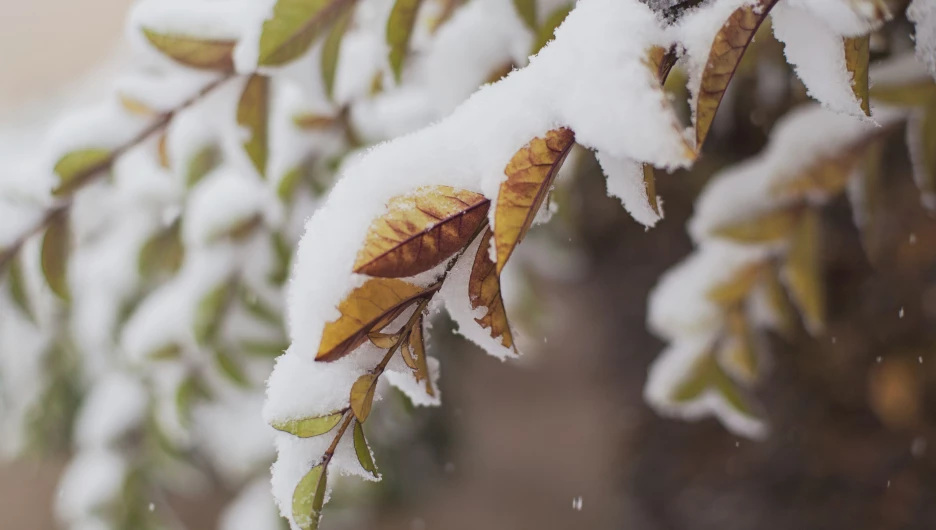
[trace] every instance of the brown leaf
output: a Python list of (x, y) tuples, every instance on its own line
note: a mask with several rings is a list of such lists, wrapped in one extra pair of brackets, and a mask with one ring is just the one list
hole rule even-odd
[(215, 70), (229, 72), (234, 71), (233, 51), (237, 43), (235, 40), (213, 40), (181, 35), (159, 33), (143, 27), (143, 32), (148, 41), (158, 50), (178, 63), (197, 69)]
[(866, 116), (870, 116), (869, 95), (869, 70), (870, 48), (870, 34), (858, 37), (845, 37), (843, 41), (845, 53), (846, 68), (853, 78), (851, 84), (854, 95), (859, 102), (862, 110)]
[(517, 244), (521, 241), (530, 227), (552, 184), (563, 162), (574, 144), (574, 132), (565, 128), (548, 131), (544, 138), (535, 138), (515, 154), (505, 169), (507, 179), (501, 184), (497, 199), (495, 218), (494, 236), (497, 252), (497, 273), (500, 274)]
[(482, 317), (474, 320), (485, 329), (490, 329), (491, 337), (497, 339), (499, 336), (504, 347), (514, 349), (514, 344), (501, 293), (499, 276), (496, 271), (496, 265), (490, 258), (489, 248), (493, 233), (489, 227), (482, 237), (472, 268), (468, 286), (469, 298), (473, 309), (480, 307), (487, 308), (487, 313)]
[(659, 207), (658, 198), (656, 192), (654, 167), (649, 164), (642, 164), (642, 168), (644, 176), (644, 183), (648, 201), (652, 209), (658, 216), (662, 215)]
[(490, 201), (480, 194), (444, 186), (428, 186), (420, 188), (413, 193), (391, 199), (388, 205), (388, 212), (371, 224), (363, 247), (359, 253), (354, 268), (354, 272), (377, 277), (395, 278), (412, 276), (433, 268), (463, 248), (477, 232), (479, 226), (486, 221)]
[(362, 423), (365, 422), (370, 413), (373, 404), (374, 394), (376, 389), (377, 375), (373, 374), (364, 374), (358, 378), (352, 386), (350, 393), (350, 405), (353, 412), (358, 421)]
[(426, 385), (426, 391), (429, 396), (434, 396), (435, 392), (432, 384), (427, 362), (423, 333), (423, 329), (424, 321), (422, 316), (420, 316), (412, 331), (408, 341), (412, 349), (415, 358), (417, 382), (424, 380)]
[(654, 71), (658, 80), (662, 85), (668, 77), (670, 71), (675, 64), (677, 59), (677, 55), (673, 46), (669, 49), (658, 46), (652, 46), (647, 51), (647, 61), (652, 71)]
[(696, 150), (701, 149), (726, 89), (747, 48), (758, 28), (766, 17), (776, 0), (760, 0), (752, 5), (745, 5), (735, 10), (724, 23), (714, 38), (708, 60), (703, 72), (701, 81), (696, 98), (695, 128), (696, 132)]
[(431, 293), (430, 289), (420, 287), (395, 279), (371, 279), (352, 291), (338, 306), (341, 316), (336, 320), (325, 325), (323, 336), (316, 359), (320, 361), (334, 361), (348, 354), (368, 339), (368, 332), (379, 331), (420, 298)]
[(820, 223), (819, 212), (809, 208), (803, 214), (792, 237), (790, 249), (786, 257), (783, 272), (791, 297), (801, 312), (808, 328), (814, 333), (823, 330), (825, 319), (825, 294), (822, 270), (820, 246)]

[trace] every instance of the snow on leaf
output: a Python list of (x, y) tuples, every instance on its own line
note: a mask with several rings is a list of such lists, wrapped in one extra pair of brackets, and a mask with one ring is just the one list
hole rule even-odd
[(745, 219), (731, 224), (718, 227), (711, 232), (713, 236), (724, 238), (745, 244), (773, 242), (784, 238), (791, 234), (800, 215), (799, 211), (794, 208), (780, 208)]
[(268, 136), (270, 97), (269, 78), (261, 75), (253, 75), (248, 78), (238, 102), (236, 118), (238, 125), (249, 131), (249, 139), (242, 144), (253, 165), (261, 176), (265, 176), (268, 153)]
[(308, 51), (316, 39), (320, 36), (347, 11), (355, 5), (356, 0), (278, 0), (273, 8), (272, 18), (266, 20), (263, 25), (259, 45), (259, 57), (258, 62), (260, 66), (281, 66), (296, 60)]
[(396, 279), (370, 279), (352, 292), (337, 306), (341, 315), (337, 320), (326, 323), (316, 360), (321, 361), (334, 361), (348, 354), (368, 339), (368, 332), (379, 331), (421, 297), (429, 294), (430, 290)]
[(323, 84), (327, 95), (329, 99), (333, 98), (335, 80), (342, 42), (345, 34), (351, 23), (354, 13), (353, 7), (344, 11), (332, 27), (322, 46), (321, 55), (320, 67)]
[(535, 55), (550, 41), (554, 38), (555, 31), (564, 21), (575, 5), (570, 3), (570, 4), (559, 6), (549, 14), (543, 24), (536, 31), (536, 37), (531, 51), (531, 55)]
[(364, 435), (362, 422), (355, 422), (353, 433), (353, 443), (356, 456), (362, 468), (369, 472), (375, 477), (377, 477), (377, 470), (371, 452)]
[(224, 40), (204, 39), (191, 36), (161, 33), (151, 29), (143, 28), (143, 33), (152, 46), (176, 62), (189, 67), (198, 69), (230, 72), (234, 70), (233, 57), (233, 51), (237, 43), (235, 40)]
[(869, 97), (869, 70), (870, 48), (870, 34), (859, 37), (847, 37), (843, 39), (845, 54), (846, 68), (852, 77), (851, 85), (855, 96), (860, 103), (861, 109), (867, 117), (871, 115)]
[(763, 265), (759, 263), (754, 263), (743, 268), (739, 271), (733, 274), (732, 278), (726, 282), (717, 284), (708, 291), (707, 295), (710, 300), (724, 307), (730, 307), (735, 306), (743, 301), (748, 295), (761, 277), (763, 272)]
[(824, 284), (822, 272), (820, 241), (820, 222), (819, 213), (813, 209), (806, 209), (800, 218), (791, 239), (791, 245), (783, 266), (783, 277), (795, 304), (799, 309), (809, 330), (815, 334), (824, 328), (826, 307)]
[(568, 129), (562, 128), (549, 131), (544, 137), (537, 137), (517, 152), (510, 161), (505, 170), (507, 178), (501, 185), (498, 194), (495, 213), (494, 238), (497, 251), (497, 274), (501, 273), (515, 247), (524, 237), (546, 197), (559, 169), (574, 144), (574, 133)]
[(302, 530), (317, 530), (325, 498), (327, 483), (327, 473), (322, 465), (316, 465), (301, 478), (294, 491), (292, 501), (292, 516), (297, 526)]
[(838, 194), (844, 189), (857, 163), (860, 159), (858, 149), (863, 149), (867, 142), (860, 142), (859, 146), (844, 150), (836, 155), (820, 159), (811, 165), (805, 168), (794, 178), (783, 180), (774, 184), (771, 189), (772, 193), (779, 198), (786, 199), (801, 199), (817, 194), (825, 196)]
[(68, 263), (70, 254), (71, 240), (68, 215), (64, 211), (54, 217), (48, 227), (43, 238), (41, 248), (41, 269), (48, 285), (57, 296), (63, 300), (68, 301), (70, 297), (67, 275)]
[(412, 276), (427, 271), (438, 265), (464, 247), (487, 219), (490, 201), (480, 194), (444, 186), (426, 186), (406, 195), (395, 197), (389, 201), (387, 213), (371, 223), (363, 248), (359, 252), (354, 267), (354, 272), (377, 277), (395, 278)]
[(95, 148), (74, 151), (62, 156), (56, 163), (53, 170), (59, 176), (59, 184), (53, 191), (53, 195), (60, 196), (69, 195), (83, 185), (90, 178), (107, 167), (112, 160), (112, 152), (106, 149)]
[(755, 4), (741, 6), (732, 13), (715, 36), (707, 62), (702, 73), (701, 83), (696, 95), (695, 110), (695, 128), (696, 150), (701, 149), (726, 89), (748, 46), (776, 0), (760, 0)]
[(366, 421), (372, 408), (378, 375), (369, 373), (359, 377), (351, 387), (350, 396), (350, 406), (354, 415), (358, 421), (362, 423)]
[(327, 433), (340, 423), (345, 413), (340, 411), (324, 416), (312, 417), (273, 422), (272, 427), (277, 430), (289, 433), (301, 438), (308, 438), (318, 436)]
[(496, 265), (490, 258), (489, 250), (493, 232), (488, 228), (483, 236), (474, 260), (468, 285), (468, 293), (472, 308), (476, 309), (482, 307), (486, 309), (486, 314), (482, 317), (474, 320), (485, 329), (490, 329), (491, 337), (495, 339), (500, 338), (504, 347), (514, 349), (513, 340), (501, 292), (500, 279), (496, 271)]
[(403, 65), (409, 50), (409, 46), (418, 13), (423, 0), (396, 0), (389, 15), (386, 32), (386, 41), (389, 47), (389, 62), (395, 78), (398, 83), (400, 82)]

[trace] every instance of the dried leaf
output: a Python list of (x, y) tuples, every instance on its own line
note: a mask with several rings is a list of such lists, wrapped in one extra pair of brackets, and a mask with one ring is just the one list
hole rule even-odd
[(82, 186), (89, 179), (99, 172), (107, 168), (112, 161), (112, 154), (110, 150), (94, 148), (74, 151), (65, 155), (58, 160), (54, 167), (54, 172), (59, 176), (59, 183), (52, 193), (57, 196), (69, 195)]
[(174, 343), (169, 343), (154, 350), (146, 355), (146, 358), (153, 361), (170, 360), (178, 359), (180, 357), (182, 350), (178, 344)]
[(497, 252), (497, 273), (500, 274), (517, 244), (521, 241), (530, 227), (552, 184), (563, 162), (574, 144), (574, 133), (568, 129), (562, 128), (549, 131), (544, 138), (536, 138), (517, 152), (508, 164), (505, 170), (507, 178), (500, 186), (495, 214), (494, 236)]
[(436, 395), (432, 384), (427, 361), (423, 332), (424, 321), (421, 315), (412, 331), (408, 342), (412, 349), (414, 355), (416, 368), (416, 382), (425, 381), (427, 395), (432, 396)]
[(529, 29), (535, 33), (537, 32), (538, 25), (537, 16), (537, 7), (536, 0), (513, 0), (513, 4), (520, 18)]
[(352, 291), (345, 300), (339, 304), (338, 309), (341, 315), (337, 320), (327, 323), (323, 331), (323, 337), (316, 357), (318, 361), (334, 361), (348, 354), (364, 342), (371, 331), (379, 331), (420, 298), (431, 292), (426, 289), (395, 279), (371, 279)]
[(249, 77), (245, 85), (237, 106), (237, 124), (248, 131), (250, 136), (243, 146), (253, 165), (261, 176), (265, 176), (268, 153), (269, 97), (269, 78), (265, 76), (256, 74)]
[(489, 246), (494, 233), (488, 228), (483, 235), (472, 267), (468, 285), (469, 300), (473, 309), (484, 307), (487, 311), (484, 317), (474, 319), (482, 328), (489, 329), (493, 339), (501, 338), (501, 344), (507, 348), (514, 348), (513, 340), (501, 292), (499, 276), (496, 271), (496, 265), (490, 258)]
[(327, 473), (321, 464), (312, 468), (299, 482), (294, 490), (292, 502), (292, 513), (293, 519), (300, 530), (317, 530), (324, 502), (327, 485)]
[(669, 49), (659, 46), (652, 46), (647, 51), (647, 61), (648, 65), (654, 73), (662, 86), (668, 77), (670, 71), (675, 64), (677, 59), (677, 55), (674, 48)]
[(147, 279), (152, 278), (160, 273), (173, 274), (180, 268), (184, 257), (185, 250), (181, 237), (181, 222), (177, 220), (169, 226), (153, 234), (147, 242), (141, 248), (138, 259), (138, 269), (141, 277)]
[(880, 259), (886, 235), (884, 230), (880, 223), (884, 204), (883, 198), (886, 192), (883, 183), (883, 166), (884, 144), (880, 141), (870, 143), (861, 159), (858, 175), (849, 185), (848, 194), (851, 204), (855, 222), (861, 232), (862, 246), (870, 263), (877, 264)]
[(658, 198), (656, 192), (654, 168), (649, 164), (642, 164), (642, 168), (644, 176), (644, 183), (649, 203), (652, 209), (657, 215), (663, 217), (659, 207)]
[(232, 225), (218, 229), (207, 238), (211, 242), (216, 242), (225, 239), (229, 239), (236, 242), (243, 242), (253, 235), (257, 229), (263, 226), (264, 219), (262, 213), (258, 213), (247, 217), (233, 220)]
[(44, 235), (41, 247), (41, 268), (47, 283), (55, 294), (63, 300), (68, 301), (70, 296), (67, 278), (67, 271), (71, 242), (68, 216), (64, 212), (53, 217)]
[(336, 21), (332, 27), (322, 46), (320, 66), (322, 78), (326, 93), (329, 99), (333, 99), (334, 86), (341, 46), (344, 36), (353, 18), (354, 10), (352, 5), (352, 8), (345, 10)]
[(297, 59), (307, 52), (315, 40), (329, 28), (347, 11), (355, 5), (356, 0), (277, 0), (273, 8), (272, 17), (266, 20), (263, 25), (260, 38), (258, 64), (262, 66), (282, 66)]
[(717, 285), (707, 292), (708, 299), (724, 307), (730, 307), (735, 306), (742, 302), (748, 295), (761, 277), (764, 269), (763, 264), (756, 263), (743, 268), (732, 275), (733, 277), (728, 281)]
[(243, 388), (250, 388), (250, 382), (243, 370), (228, 353), (221, 349), (216, 349), (214, 356), (215, 365), (223, 376), (236, 386)]
[(122, 108), (130, 114), (145, 117), (150, 117), (156, 114), (154, 110), (145, 104), (124, 94), (118, 94), (118, 98)]
[(231, 40), (205, 39), (182, 35), (160, 33), (143, 27), (143, 32), (148, 41), (158, 50), (175, 61), (183, 65), (198, 69), (223, 71), (230, 72), (234, 71), (233, 54), (237, 41)]
[(407, 54), (415, 23), (422, 0), (396, 0), (389, 15), (386, 33), (386, 41), (390, 49), (389, 54), (389, 60), (396, 82), (400, 82), (403, 64)]
[(365, 422), (370, 413), (373, 403), (374, 397), (374, 393), (376, 389), (377, 375), (373, 374), (364, 374), (358, 378), (352, 386), (350, 393), (350, 404), (352, 411), (359, 422)]
[(575, 4), (568, 4), (558, 7), (552, 11), (541, 26), (535, 31), (536, 35), (531, 51), (531, 55), (535, 55), (550, 41), (554, 38), (554, 32), (562, 23), (571, 11)]
[(702, 74), (701, 82), (696, 96), (695, 111), (696, 150), (700, 150), (709, 131), (725, 91), (756, 31), (767, 15), (776, 0), (759, 0), (758, 2), (740, 7), (733, 12), (725, 22), (714, 38), (708, 60)]
[(773, 186), (771, 192), (778, 197), (786, 199), (803, 199), (815, 194), (825, 195), (835, 195), (841, 192), (847, 184), (860, 158), (858, 149), (864, 149), (864, 141), (861, 146), (857, 148), (850, 149), (835, 156), (821, 159), (811, 165), (794, 178), (781, 181)]
[(851, 84), (853, 92), (860, 105), (862, 110), (866, 116), (870, 116), (869, 89), (870, 34), (858, 37), (844, 37), (843, 42), (845, 53), (846, 68), (852, 78)]
[(160, 135), (157, 144), (157, 157), (160, 167), (166, 169), (170, 169), (171, 167), (167, 144), (168, 135), (165, 132)]
[(825, 294), (820, 251), (820, 222), (819, 213), (811, 208), (803, 213), (792, 236), (791, 245), (784, 264), (783, 275), (792, 299), (801, 312), (808, 328), (814, 333), (822, 331), (825, 321)]
[(353, 442), (356, 455), (361, 466), (375, 477), (377, 477), (377, 470), (369, 447), (364, 436), (363, 427), (360, 422), (355, 422), (353, 434)]
[(480, 194), (444, 186), (428, 186), (417, 189), (414, 193), (393, 198), (388, 204), (388, 212), (371, 224), (362, 249), (358, 254), (353, 272), (378, 277), (409, 277), (432, 269), (463, 248), (470, 240), (481, 224), (486, 221), (490, 201)]
[(745, 244), (773, 242), (786, 237), (792, 232), (800, 215), (799, 208), (785, 208), (770, 211), (748, 219), (719, 227), (712, 231), (712, 235), (733, 240)]
[(190, 188), (197, 184), (202, 178), (219, 165), (221, 157), (219, 151), (215, 145), (208, 145), (196, 152), (189, 162), (186, 174), (186, 185)]
[(229, 302), (233, 296), (231, 283), (224, 282), (207, 292), (202, 298), (197, 306), (193, 325), (194, 335), (198, 343), (203, 345), (212, 341), (220, 328), (222, 317), (227, 308)]
[(399, 340), (401, 335), (399, 333), (395, 334), (389, 334), (377, 332), (372, 332), (367, 335), (369, 339), (376, 347), (383, 349), (389, 349), (396, 345)]
[(289, 433), (301, 438), (309, 438), (325, 434), (330, 431), (341, 422), (345, 412), (339, 411), (323, 416), (302, 418), (272, 423), (272, 427), (277, 430)]
[(400, 349), (400, 354), (406, 365), (416, 373), (418, 383), (420, 374), (418, 373), (419, 367), (416, 361), (412, 346), (411, 345), (411, 336), (408, 336), (405, 342)]

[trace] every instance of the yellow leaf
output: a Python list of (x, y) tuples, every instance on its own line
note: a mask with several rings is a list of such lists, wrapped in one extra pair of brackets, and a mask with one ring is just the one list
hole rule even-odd
[(487, 311), (483, 317), (474, 320), (485, 329), (490, 329), (491, 336), (496, 339), (500, 336), (502, 345), (507, 348), (514, 348), (513, 340), (506, 313), (501, 293), (499, 276), (496, 271), (496, 265), (490, 258), (489, 248), (493, 233), (489, 228), (482, 237), (472, 268), (468, 286), (469, 297), (473, 310), (483, 306)]
[(422, 316), (420, 316), (412, 331), (408, 342), (411, 347), (414, 355), (416, 368), (416, 382), (425, 381), (425, 385), (426, 391), (429, 396), (434, 396), (435, 392), (432, 384), (427, 362), (423, 332), (424, 321)]
[(252, 75), (247, 81), (238, 103), (237, 112), (237, 121), (238, 125), (250, 131), (250, 137), (243, 145), (248, 156), (256, 169), (261, 176), (265, 176), (268, 153), (269, 94), (269, 78), (261, 75)]
[(237, 43), (235, 40), (204, 39), (195, 37), (173, 34), (164, 34), (143, 27), (143, 32), (148, 41), (158, 50), (180, 64), (197, 69), (212, 70), (230, 72), (234, 71), (233, 51)]
[(497, 273), (500, 274), (517, 244), (521, 241), (530, 227), (552, 184), (563, 162), (574, 144), (574, 134), (570, 129), (562, 128), (547, 132), (545, 138), (535, 138), (515, 154), (505, 169), (506, 179), (500, 186), (496, 205), (494, 235), (497, 252)]
[(323, 416), (302, 418), (272, 423), (272, 427), (277, 430), (289, 433), (301, 438), (308, 438), (318, 436), (328, 432), (338, 425), (344, 416), (344, 412), (339, 411)]
[(765, 275), (765, 287), (768, 305), (771, 310), (776, 321), (776, 327), (779, 334), (789, 339), (795, 338), (797, 330), (797, 316), (796, 311), (791, 302), (780, 278), (781, 274), (781, 268), (773, 263), (770, 268), (769, 273)]
[(714, 392), (720, 395), (734, 410), (743, 415), (751, 417), (756, 417), (746, 395), (737, 386), (718, 364), (711, 351), (700, 357), (693, 367), (688, 377), (675, 388), (672, 395), (673, 400), (680, 403), (692, 402), (701, 397), (707, 392)]
[(826, 305), (820, 250), (820, 223), (819, 212), (808, 208), (801, 216), (791, 240), (791, 245), (785, 261), (783, 272), (792, 299), (801, 312), (808, 328), (815, 334), (824, 328)]
[(851, 84), (854, 95), (859, 102), (862, 110), (866, 116), (870, 116), (869, 93), (869, 80), (870, 34), (858, 37), (843, 37), (843, 42), (845, 53), (846, 68), (852, 78)]
[(53, 217), (44, 235), (41, 247), (41, 269), (51, 290), (62, 300), (68, 301), (70, 297), (67, 276), (68, 261), (70, 253), (70, 239), (69, 220), (66, 212), (64, 211)]
[(746, 298), (762, 275), (763, 269), (763, 264), (756, 263), (743, 268), (732, 275), (733, 277), (728, 281), (717, 285), (708, 291), (707, 295), (710, 300), (724, 307), (730, 307), (738, 305)]
[(168, 135), (164, 133), (159, 136), (157, 144), (157, 157), (160, 166), (165, 169), (170, 169), (171, 166), (168, 152), (167, 141)]
[(861, 159), (860, 171), (856, 184), (858, 192), (849, 194), (856, 223), (861, 232), (862, 245), (870, 263), (875, 264), (879, 262), (886, 235), (884, 228), (880, 222), (884, 204), (883, 165), (884, 145), (882, 141), (870, 143)]
[(745, 314), (740, 307), (728, 312), (727, 321), (728, 334), (722, 342), (719, 354), (722, 365), (729, 368), (729, 372), (741, 381), (750, 384), (756, 380), (758, 365), (754, 346), (751, 326), (748, 322)]
[(400, 338), (400, 334), (391, 334), (376, 332), (372, 332), (367, 335), (369, 339), (376, 347), (383, 349), (389, 349), (396, 345)]
[(365, 422), (370, 413), (372, 406), (374, 397), (374, 393), (376, 389), (377, 375), (373, 374), (364, 374), (358, 378), (352, 386), (350, 393), (350, 405), (353, 413), (359, 422)]
[(118, 97), (121, 105), (128, 113), (139, 116), (150, 117), (156, 114), (156, 111), (155, 111), (143, 103), (135, 99), (129, 97), (123, 94), (119, 94)]
[(339, 118), (333, 116), (329, 116), (311, 113), (300, 113), (292, 117), (293, 124), (298, 128), (304, 130), (322, 130), (327, 129), (339, 123), (340, 122)]
[(854, 148), (836, 156), (822, 159), (810, 166), (794, 178), (781, 181), (774, 185), (771, 190), (774, 195), (787, 199), (802, 199), (814, 194), (835, 195), (841, 192), (847, 184), (859, 160), (858, 153)]
[(352, 291), (338, 306), (341, 316), (336, 320), (325, 325), (323, 336), (316, 359), (320, 361), (334, 361), (348, 354), (368, 339), (368, 333), (380, 330), (420, 298), (432, 293), (428, 290), (396, 279), (371, 279)]
[(341, 45), (345, 34), (353, 17), (354, 11), (353, 7), (344, 11), (332, 27), (322, 46), (320, 66), (322, 78), (326, 93), (329, 99), (333, 98), (335, 78), (340, 54)]
[(440, 0), (443, 4), (438, 14), (430, 23), (430, 32), (433, 34), (443, 25), (449, 20), (454, 13), (457, 7), (461, 4), (462, 0)]
[(897, 106), (921, 106), (926, 105), (931, 102), (936, 101), (936, 84), (928, 80), (926, 81), (919, 81), (907, 84), (888, 84), (884, 81), (875, 84), (869, 91), (871, 98), (879, 102)]
[(327, 486), (327, 473), (322, 465), (316, 465), (301, 479), (294, 490), (292, 502), (292, 513), (293, 519), (300, 530), (317, 530), (325, 498)]
[(751, 218), (718, 227), (712, 231), (712, 235), (748, 244), (773, 242), (786, 237), (792, 232), (800, 213), (799, 209), (793, 208), (785, 208), (767, 212)]
[(676, 53), (670, 54), (668, 49), (660, 46), (652, 46), (647, 51), (647, 63), (651, 70), (655, 73), (657, 78), (662, 84), (668, 76), (669, 71), (675, 63)]
[(400, 82), (403, 64), (407, 54), (415, 22), (422, 0), (396, 0), (390, 13), (388, 20), (386, 32), (386, 41), (390, 48), (389, 55), (390, 64), (396, 80)]
[(369, 472), (375, 477), (377, 477), (377, 470), (363, 432), (363, 427), (360, 422), (356, 422), (354, 427), (353, 436), (353, 443), (356, 455), (363, 469)]
[(105, 149), (92, 148), (70, 152), (59, 159), (54, 166), (54, 171), (59, 177), (59, 183), (52, 193), (57, 196), (68, 195), (81, 187), (92, 177), (99, 172), (108, 168), (113, 160), (112, 151)]
[(536, 0), (512, 0), (517, 13), (526, 26), (535, 33), (538, 27), (537, 14), (537, 7)]
[(560, 6), (550, 13), (542, 25), (536, 31), (536, 36), (531, 51), (531, 55), (535, 55), (550, 41), (554, 38), (554, 32), (562, 23), (571, 11), (574, 6), (573, 4), (569, 4)]
[(412, 193), (389, 200), (387, 213), (371, 223), (363, 248), (359, 252), (354, 267), (354, 272), (377, 277), (408, 277), (430, 270), (463, 248), (486, 220), (490, 201), (480, 194), (444, 186), (425, 186)]
[(726, 89), (753, 36), (776, 0), (760, 0), (754, 4), (742, 6), (735, 10), (724, 23), (714, 38), (708, 60), (702, 74), (701, 82), (696, 97), (695, 114), (696, 150), (701, 149)]
[(357, 0), (277, 0), (273, 8), (272, 17), (264, 22), (260, 36), (258, 64), (262, 66), (281, 66), (297, 59), (307, 52), (317, 38), (335, 23), (345, 11), (350, 10), (355, 4)]

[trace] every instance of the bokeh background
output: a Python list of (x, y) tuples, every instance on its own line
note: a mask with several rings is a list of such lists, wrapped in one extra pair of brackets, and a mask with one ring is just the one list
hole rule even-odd
[[(584, 157), (562, 195), (563, 212), (544, 235), (583, 263), (572, 275), (530, 275), (533, 350), (523, 361), (502, 363), (440, 331), (434, 352), (443, 359), (443, 408), (413, 411), (414, 440), (376, 454), (390, 480), (384, 486), (362, 485), (375, 521), (366, 527), (393, 529), (618, 529), (651, 530), (926, 529), (936, 527), (936, 456), (934, 420), (936, 305), (936, 224), (919, 206), (904, 158), (894, 155), (888, 164), (888, 217), (881, 222), (881, 260), (870, 266), (844, 200), (831, 204), (824, 213), (832, 323), (826, 337), (785, 343), (768, 336), (772, 368), (757, 392), (773, 434), (761, 443), (735, 437), (712, 420), (689, 424), (660, 418), (645, 405), (642, 394), (647, 368), (664, 345), (645, 330), (647, 295), (661, 274), (692, 250), (684, 228), (695, 198), (715, 169), (759, 151), (775, 118), (805, 97), (793, 82), (774, 109), (756, 109), (741, 96), (707, 148), (707, 156), (692, 174), (662, 175), (657, 185), (668, 217), (650, 232), (631, 220), (616, 200), (605, 197), (604, 184), (595, 164)], [(128, 0), (0, 0), (0, 122), (18, 119), (117, 56)], [(0, 464), (0, 529), (43, 530), (56, 528), (51, 509), (57, 480), (67, 455)], [(211, 529), (230, 493), (219, 489), (169, 501), (190, 529)], [(740, 77), (740, 95), (756, 89)]]

